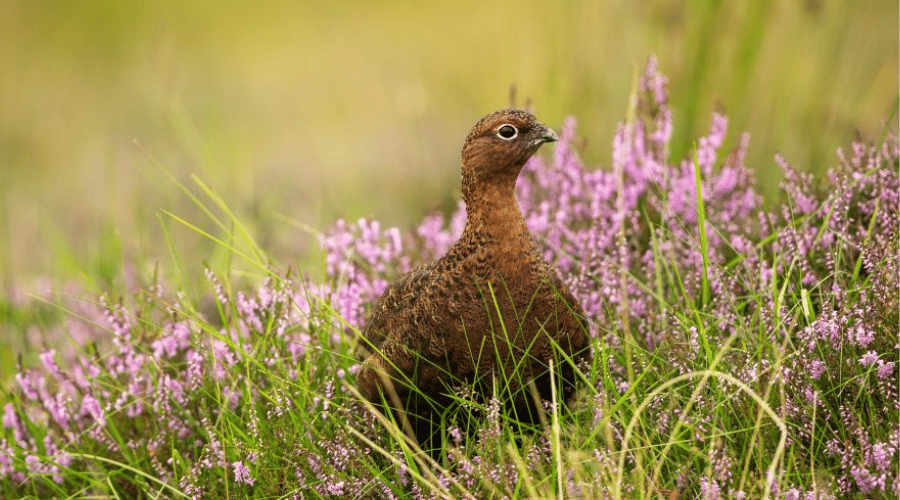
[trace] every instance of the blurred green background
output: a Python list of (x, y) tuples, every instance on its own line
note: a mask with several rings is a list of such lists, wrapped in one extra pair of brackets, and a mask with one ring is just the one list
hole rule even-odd
[[(0, 275), (7, 299), (21, 300), (20, 292), (75, 281), (101, 291), (129, 280), (145, 283), (155, 267), (201, 277), (204, 260), (215, 266), (227, 252), (159, 213), (163, 208), (205, 228), (212, 226), (164, 172), (187, 184), (194, 173), (217, 191), (277, 261), (303, 268), (305, 254), (316, 241), (290, 221), (322, 229), (339, 216), (376, 218), (387, 224), (410, 227), (430, 209), (452, 207), (458, 195), (459, 151), (467, 130), (482, 115), (508, 104), (509, 86), (516, 83), (520, 100), (530, 98), (540, 120), (558, 128), (567, 114), (578, 118), (588, 164), (608, 168), (613, 131), (624, 115), (636, 72), (653, 53), (670, 81), (677, 157), (708, 129), (710, 112), (722, 108), (730, 117), (729, 149), (741, 131), (751, 132), (750, 161), (769, 199), (776, 197), (779, 174), (771, 155), (781, 151), (794, 165), (819, 173), (835, 164), (834, 149), (857, 136), (878, 138), (898, 96), (898, 1), (892, 0), (857, 2), (814, 0), (727, 2), (609, 0), (605, 2), (467, 1), (425, 3), (392, 1), (258, 2), (160, 0), (152, 2), (3, 0), (0, 7)], [(167, 237), (173, 242), (175, 261), (170, 260)]]

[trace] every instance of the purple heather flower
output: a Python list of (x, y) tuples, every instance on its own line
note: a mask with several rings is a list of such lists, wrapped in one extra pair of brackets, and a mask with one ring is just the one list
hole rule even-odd
[(893, 466), (893, 457), (897, 454), (897, 449), (888, 443), (878, 443), (872, 446), (871, 455), (871, 462), (879, 473), (883, 474), (891, 470)]
[(431, 258), (438, 258), (447, 252), (455, 241), (449, 231), (443, 230), (444, 222), (444, 217), (439, 214), (433, 214), (425, 217), (416, 230), (416, 234), (423, 240), (423, 246), (427, 256)]
[(245, 484), (252, 486), (255, 481), (252, 477), (248, 468), (240, 461), (237, 461), (232, 464), (235, 476), (235, 482)]
[(240, 402), (241, 392), (239, 389), (233, 389), (229, 386), (224, 386), (222, 389), (223, 398), (229, 410), (234, 411), (237, 407)]
[(5, 428), (13, 430), (13, 437), (16, 445), (27, 449), (28, 443), (27, 438), (28, 434), (24, 424), (19, 418), (12, 403), (7, 403), (4, 407), (4, 413), (2, 421), (4, 429)]
[(13, 465), (12, 458), (16, 455), (12, 448), (4, 438), (0, 442), (0, 477), (11, 477), (15, 473), (15, 469)]
[(784, 492), (784, 500), (801, 500), (802, 490), (797, 488), (791, 488)]
[(213, 286), (217, 300), (223, 306), (228, 306), (228, 298), (223, 286), (211, 269), (205, 268), (205, 275), (207, 279)]
[(709, 176), (712, 170), (716, 157), (716, 152), (721, 146), (724, 140), (727, 129), (728, 120), (726, 116), (718, 113), (714, 113), (712, 119), (712, 123), (708, 136), (699, 138), (697, 149), (697, 163), (704, 177)]
[(811, 362), (809, 369), (809, 373), (811, 378), (815, 380), (819, 379), (826, 370), (826, 365), (822, 360), (816, 359)]
[(860, 359), (860, 366), (867, 367), (875, 363), (878, 359), (878, 354), (874, 351), (870, 350), (863, 355)]
[(25, 371), (16, 373), (15, 378), (24, 396), (29, 400), (36, 400), (40, 399), (40, 394), (46, 391), (46, 378), (33, 370), (27, 370)]
[(702, 496), (704, 500), (719, 500), (721, 497), (721, 490), (719, 484), (715, 480), (704, 477), (700, 477), (700, 487)]
[(239, 291), (237, 294), (235, 302), (238, 313), (241, 319), (246, 323), (248, 327), (260, 333), (263, 329), (262, 322), (259, 316), (259, 311), (262, 309), (256, 301), (247, 297), (244, 293)]
[(49, 349), (49, 350), (42, 352), (39, 357), (46, 370), (52, 374), (56, 380), (61, 380), (64, 378), (57, 364), (55, 359), (56, 351), (55, 349)]
[(106, 426), (106, 421), (104, 412), (99, 402), (90, 394), (85, 394), (82, 400), (80, 412), (79, 412), (81, 416), (89, 416), (101, 427)]
[(26, 454), (24, 461), (30, 473), (35, 475), (39, 474), (43, 474), (44, 470), (40, 461), (39, 457), (31, 454)]
[(212, 346), (213, 354), (216, 360), (214, 368), (213, 375), (217, 380), (221, 380), (225, 379), (229, 372), (229, 370), (237, 361), (237, 354), (231, 350), (228, 344), (221, 340), (216, 339), (212, 341)]
[(639, 79), (641, 90), (648, 93), (654, 97), (654, 104), (661, 107), (667, 103), (667, 92), (665, 87), (668, 82), (668, 78), (661, 74), (658, 69), (658, 62), (655, 55), (651, 55), (648, 60), (645, 70), (642, 74)]
[(306, 353), (307, 347), (312, 340), (311, 336), (308, 333), (302, 332), (291, 339), (288, 343), (287, 347), (292, 357), (292, 361), (295, 363)]
[(191, 326), (186, 322), (174, 322), (166, 325), (165, 334), (160, 338), (153, 342), (151, 346), (154, 352), (154, 357), (159, 358), (166, 357), (170, 358), (176, 356), (178, 352), (189, 347), (191, 338)]
[(884, 490), (883, 484), (880, 484), (879, 477), (874, 475), (864, 467), (858, 466), (853, 466), (849, 471), (861, 493), (869, 493), (878, 489)]
[(68, 406), (68, 399), (63, 393), (58, 393), (54, 396), (48, 396), (42, 399), (42, 403), (44, 407), (53, 419), (55, 423), (63, 429), (67, 431), (70, 429), (70, 416)]
[(820, 202), (807, 186), (811, 185), (812, 181), (811, 175), (798, 172), (792, 168), (784, 157), (779, 154), (775, 154), (775, 160), (781, 169), (784, 176), (782, 183), (782, 188), (788, 193), (792, 208), (797, 216), (809, 214), (813, 213), (819, 206)]
[(177, 342), (174, 338), (167, 336), (159, 339), (153, 342), (152, 347), (154, 350), (154, 356), (158, 358), (175, 356), (178, 347)]
[(344, 490), (345, 482), (343, 481), (338, 481), (336, 482), (330, 482), (326, 483), (326, 490), (328, 495), (335, 496), (340, 496), (345, 494)]
[(460, 429), (456, 426), (454, 426), (449, 429), (448, 433), (452, 438), (454, 443), (458, 444), (462, 443), (462, 435)]
[(19, 426), (18, 418), (15, 412), (15, 409), (12, 403), (7, 403), (4, 407), (4, 414), (2, 419), (2, 423), (4, 428), (15, 429)]
[[(213, 433), (211, 429), (207, 429), (208, 439), (206, 447), (208, 451), (206, 455), (202, 458), (200, 462), (203, 467), (207, 469), (210, 469), (214, 467), (224, 467), (226, 463), (225, 460), (225, 456), (222, 445), (217, 436)], [(208, 427), (209, 423), (205, 418), (202, 423)]]
[(186, 356), (187, 366), (184, 372), (184, 379), (186, 384), (191, 391), (199, 387), (204, 376), (204, 369), (205, 359), (202, 354), (192, 349), (188, 351)]
[(86, 357), (82, 355), (78, 359), (78, 364), (72, 368), (72, 379), (79, 388), (84, 391), (90, 389), (92, 380), (99, 376), (102, 372), (102, 368), (93, 363)]
[(50, 473), (53, 481), (59, 484), (63, 484), (63, 478), (60, 467), (67, 467), (71, 466), (73, 459), (69, 453), (64, 451), (60, 450), (49, 433), (44, 437), (44, 442), (45, 454), (55, 463), (49, 463), (45, 466), (48, 473)]
[(874, 339), (874, 333), (862, 325), (858, 325), (856, 329), (856, 335), (855, 337), (858, 344), (862, 347), (868, 347)]

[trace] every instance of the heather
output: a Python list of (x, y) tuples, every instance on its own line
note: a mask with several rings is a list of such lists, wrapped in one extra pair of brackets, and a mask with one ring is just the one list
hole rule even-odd
[(860, 141), (838, 151), (826, 178), (814, 179), (779, 156), (774, 159), (784, 173), (781, 200), (765, 207), (746, 157), (750, 136), (726, 144), (728, 117), (715, 112), (689, 158), (670, 158), (673, 124), (666, 79), (650, 59), (614, 138), (610, 167), (596, 169), (583, 163), (576, 122), (568, 118), (551, 154), (528, 161), (516, 192), (528, 225), (588, 313), (594, 363), (579, 367), (583, 376), (578, 399), (570, 410), (550, 403), (545, 424), (526, 433), (505, 418), (496, 395), (475, 399), (469, 387), (457, 387), (458, 408), (449, 417), (443, 454), (433, 461), (354, 395), (355, 339), (370, 306), (391, 281), (417, 264), (442, 255), (461, 233), (466, 215), (461, 204), (453, 213), (428, 215), (412, 231), (383, 227), (375, 220), (339, 221), (320, 235), (325, 280), (316, 280), (244, 253), (266, 276), (259, 286), (249, 288), (231, 276), (207, 272), (207, 302), (192, 300), (174, 285), (159, 282), (120, 298), (57, 299), (67, 313), (63, 324), (47, 326), (44, 337), (70, 340), (42, 350), (37, 364), (21, 366), (4, 405), (0, 446), (0, 486), (5, 496), (236, 497), (310, 497), (439, 498), (443, 497), (704, 498), (888, 498), (900, 495), (900, 370), (900, 296), (898, 139), (890, 127), (878, 143)]

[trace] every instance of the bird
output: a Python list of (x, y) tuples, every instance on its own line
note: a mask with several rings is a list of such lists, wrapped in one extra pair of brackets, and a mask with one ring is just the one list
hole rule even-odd
[(532, 380), (542, 401), (551, 401), (553, 378), (564, 403), (573, 398), (576, 366), (592, 357), (584, 311), (532, 237), (515, 198), (515, 183), (524, 165), (543, 144), (559, 140), (557, 134), (525, 110), (505, 108), (482, 117), (472, 128), (462, 147), (461, 190), (466, 212), (466, 223), (460, 239), (441, 258), (415, 268), (390, 285), (375, 304), (361, 332), (361, 362), (357, 377), (357, 389), (364, 398), (396, 414), (400, 423), (404, 416), (419, 444), (434, 445), (442, 412), (453, 402), (453, 388), (468, 384), (485, 399), (500, 384), (507, 396), (505, 406), (518, 422), (538, 423), (540, 410), (529, 385)]

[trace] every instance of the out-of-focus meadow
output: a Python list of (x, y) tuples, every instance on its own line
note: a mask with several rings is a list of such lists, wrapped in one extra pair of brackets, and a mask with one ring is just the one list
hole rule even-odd
[(0, 276), (8, 299), (46, 279), (55, 284), (75, 280), (101, 291), (135, 275), (145, 281), (155, 268), (200, 277), (204, 260), (215, 267), (228, 253), (160, 211), (165, 210), (206, 229), (211, 224), (167, 174), (197, 190), (189, 175), (195, 174), (221, 195), (262, 246), (283, 264), (310, 264), (304, 256), (316, 240), (297, 225), (323, 228), (337, 217), (374, 217), (388, 224), (410, 225), (430, 209), (452, 207), (458, 194), (459, 149), (468, 129), (481, 115), (508, 104), (510, 84), (516, 84), (520, 101), (530, 97), (539, 118), (557, 128), (567, 114), (576, 116), (588, 141), (583, 154), (590, 164), (608, 166), (614, 127), (625, 113), (636, 70), (654, 52), (670, 82), (678, 157), (708, 128), (710, 111), (723, 108), (731, 118), (729, 137), (751, 132), (749, 160), (769, 197), (777, 196), (780, 173), (771, 156), (779, 151), (795, 165), (822, 173), (835, 163), (834, 149), (860, 135), (877, 137), (898, 98), (898, 5), (896, 1), (631, 2), (458, 1), (426, 5), (391, 1), (362, 2), (204, 1), (111, 2), (107, 1), (52, 2), (0, 1)]

